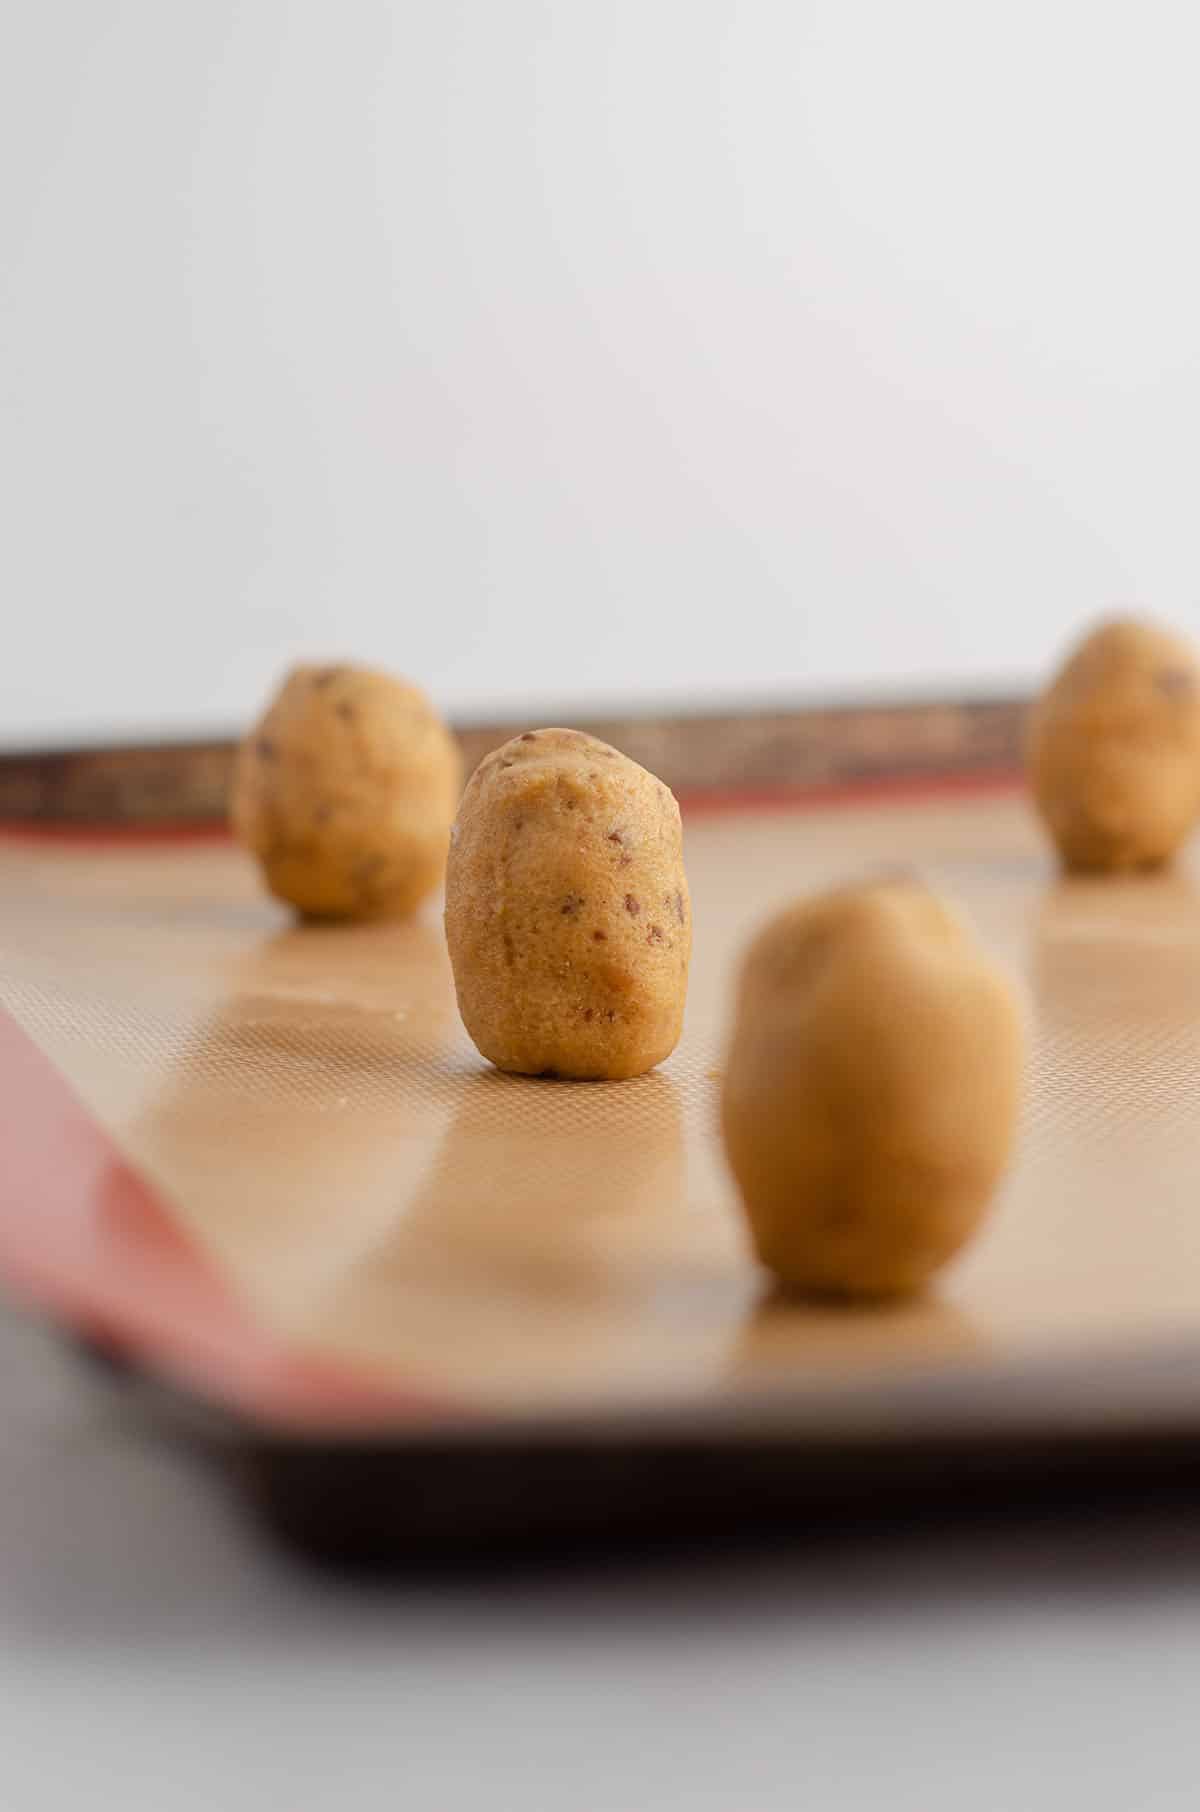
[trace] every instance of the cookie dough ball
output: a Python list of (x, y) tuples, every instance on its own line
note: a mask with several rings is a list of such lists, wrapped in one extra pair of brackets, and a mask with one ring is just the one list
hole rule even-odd
[(458, 747), (422, 692), (410, 684), (366, 668), (340, 665), (295, 668), (236, 754), (230, 817), (235, 835), (259, 858), (270, 891), (308, 917), (332, 919), (373, 919), (408, 915), (443, 879), (450, 828), (462, 781)]
[(1169, 860), (1194, 826), (1200, 811), (1200, 670), (1192, 647), (1182, 639), (1146, 621), (1122, 618), (1100, 626), (1077, 647), (1033, 709), (1028, 748), (1029, 777), (1035, 803), (1068, 870), (1114, 872), (1156, 868)]
[(468, 784), (452, 836), (446, 888), (446, 933), (462, 1018), (479, 1051), (501, 1070), (587, 1079), (627, 1079), (649, 1070), (671, 1053), (680, 1036), (692, 937), (679, 808), (667, 788), (620, 752), (582, 733), (553, 727), (524, 733), (487, 757)]
[(722, 1127), (728, 1160), (742, 1193), (755, 1246), (763, 1263), (789, 1287), (817, 1294), (882, 1297), (918, 1290), (962, 1246), (978, 1223), (1006, 1163), (1017, 1118), (1023, 1067), (1023, 1023), (1015, 993), (951, 909), (918, 883), (887, 881), (827, 894), (784, 910), (755, 939), (744, 963), (723, 1084)]

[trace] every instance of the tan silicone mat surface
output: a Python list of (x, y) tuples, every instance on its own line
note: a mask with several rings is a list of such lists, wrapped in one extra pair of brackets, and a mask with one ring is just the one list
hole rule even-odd
[[(759, 810), (687, 819), (696, 947), (684, 1044), (659, 1073), (632, 1083), (593, 1085), (499, 1077), (476, 1056), (458, 1021), (436, 905), (409, 927), (296, 928), (260, 893), (251, 867), (226, 843), (75, 846), (10, 837), (0, 842), (0, 996), (259, 1319), (299, 1346), (488, 1409), (519, 1411), (709, 1400), (764, 1382), (798, 1385), (932, 1361), (949, 1368), (1050, 1352), (1200, 1336), (1200, 899), (1189, 871), (1151, 880), (1064, 883), (1055, 875), (1019, 795), (982, 793), (814, 810)], [(749, 1258), (715, 1134), (715, 1102), (730, 978), (743, 941), (776, 903), (868, 866), (910, 862), (966, 904), (987, 943), (1028, 980), (1034, 1027), (1034, 1067), (1019, 1156), (985, 1233), (932, 1297), (907, 1307), (853, 1313), (774, 1301)]]

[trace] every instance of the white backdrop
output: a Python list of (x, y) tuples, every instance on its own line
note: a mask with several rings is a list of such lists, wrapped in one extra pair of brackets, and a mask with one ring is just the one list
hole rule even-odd
[(250, 709), (281, 663), (301, 652), (361, 655), (410, 671), (460, 714), (959, 688), (978, 692), (1027, 681), (1087, 612), (1134, 598), (1199, 626), (1200, 258), (1195, 230), (1200, 14), (1181, 1), (1014, 0), (1002, 7), (924, 0), (41, 0), (0, 8), (0, 548), (0, 740), (11, 743), (226, 726)]

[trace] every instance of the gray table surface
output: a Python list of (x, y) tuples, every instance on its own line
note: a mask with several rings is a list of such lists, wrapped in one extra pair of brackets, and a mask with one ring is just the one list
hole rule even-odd
[(113, 1805), (135, 1812), (203, 1812), (509, 1808), (530, 1812), (652, 1812), (664, 1808), (1023, 1812), (1043, 1807), (1143, 1812), (1195, 1806), (1200, 1748), (1200, 1516), (1180, 1507), (1150, 1516), (1023, 1522), (1003, 1532), (890, 1536), (808, 1553), (599, 1567), (585, 1574), (455, 1584), (442, 1579), (368, 1592), (308, 1576), (261, 1540), (214, 1477), (125, 1416), (116, 1397), (37, 1326), (0, 1316), (3, 1488), (0, 1492), (0, 1751), (5, 1812)]

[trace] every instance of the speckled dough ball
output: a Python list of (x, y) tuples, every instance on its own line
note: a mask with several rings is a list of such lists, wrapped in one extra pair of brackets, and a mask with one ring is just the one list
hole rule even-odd
[(291, 672), (265, 714), (237, 751), (230, 815), (236, 836), (260, 859), (269, 890), (308, 917), (335, 919), (373, 919), (406, 915), (440, 883), (444, 874), (449, 832), (462, 781), (458, 747), (420, 689), (385, 674), (352, 665), (301, 667)]
[(554, 728), (524, 733), (487, 757), (468, 784), (455, 825), (447, 873), (445, 925), (460, 1010), (468, 1031), (481, 1053), (502, 1070), (588, 1079), (636, 1077), (663, 1060), (679, 1041), (692, 937), (678, 805), (664, 784), (615, 749), (580, 732)]
[(959, 1250), (979, 1221), (1006, 1163), (1017, 1118), (1023, 1067), (1022, 1017), (1014, 991), (949, 907), (918, 884), (890, 881), (831, 893), (785, 910), (753, 942), (744, 964), (723, 1085), (722, 1126), (728, 1159), (741, 1191), (758, 1255), (786, 1286), (816, 1294), (879, 1297), (914, 1291)]
[(1102, 624), (1079, 645), (1034, 707), (1027, 758), (1033, 797), (1067, 868), (1079, 871), (1124, 871), (1156, 868), (1171, 858), (1200, 816), (1200, 669), (1190, 644), (1149, 622), (1127, 619)]

